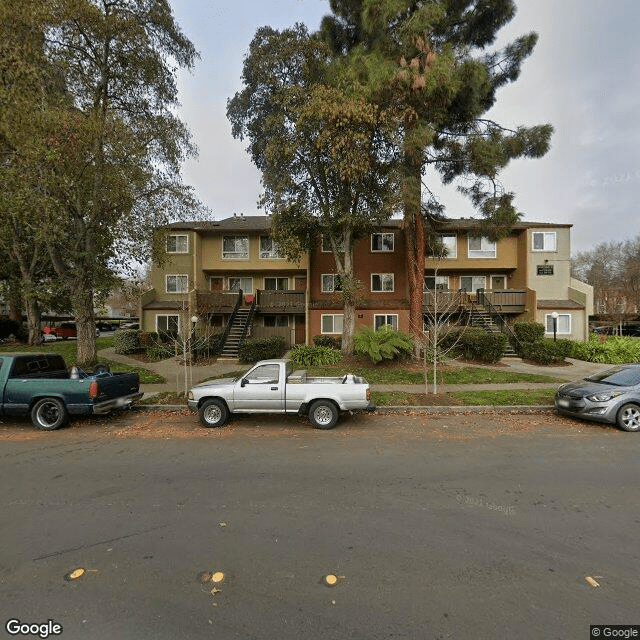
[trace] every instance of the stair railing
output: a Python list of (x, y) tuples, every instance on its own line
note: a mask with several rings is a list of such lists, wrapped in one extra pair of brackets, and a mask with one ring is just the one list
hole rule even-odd
[(217, 351), (217, 355), (221, 354), (223, 350), (229, 335), (231, 329), (238, 312), (238, 310), (242, 303), (243, 295), (242, 290), (238, 290), (238, 295), (235, 306), (232, 312), (224, 332), (222, 336), (218, 345)]
[(248, 330), (252, 323), (253, 316), (254, 316), (257, 304), (257, 300), (255, 296), (250, 306), (249, 311), (245, 320), (245, 325), (238, 344), (238, 348), (242, 347), (244, 343)]
[(478, 304), (483, 306), (491, 316), (491, 320), (497, 324), (501, 331), (511, 337), (516, 345), (520, 348), (521, 346), (520, 342), (517, 337), (515, 332), (500, 313), (497, 308), (493, 305), (486, 294), (484, 289), (477, 289), (477, 298)]

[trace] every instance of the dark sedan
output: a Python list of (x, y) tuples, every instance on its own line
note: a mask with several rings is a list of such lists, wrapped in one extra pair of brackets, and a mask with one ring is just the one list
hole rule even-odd
[(573, 382), (560, 386), (555, 396), (555, 406), (560, 413), (585, 419), (614, 424), (626, 431), (640, 431), (640, 364), (630, 364), (617, 366), (579, 381)]

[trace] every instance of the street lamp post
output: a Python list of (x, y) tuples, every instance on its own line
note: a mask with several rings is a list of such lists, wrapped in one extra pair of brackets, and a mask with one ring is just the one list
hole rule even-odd
[(553, 323), (553, 336), (554, 342), (556, 342), (557, 336), (557, 329), (558, 313), (554, 311), (551, 315)]

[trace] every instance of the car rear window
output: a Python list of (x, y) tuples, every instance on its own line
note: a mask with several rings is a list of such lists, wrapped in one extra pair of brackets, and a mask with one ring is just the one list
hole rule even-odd
[(14, 362), (10, 376), (12, 378), (39, 377), (45, 377), (49, 374), (59, 374), (62, 372), (66, 372), (66, 368), (64, 360), (61, 355), (35, 355), (33, 356), (22, 356), (17, 358)]
[(601, 373), (595, 374), (585, 379), (590, 381), (599, 382), (605, 384), (609, 384), (617, 386), (634, 386), (640, 383), (640, 367), (621, 367), (619, 368), (609, 369)]

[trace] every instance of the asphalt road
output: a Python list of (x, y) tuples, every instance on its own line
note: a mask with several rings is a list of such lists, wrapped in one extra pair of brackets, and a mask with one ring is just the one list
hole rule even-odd
[[(316, 431), (301, 418), (240, 418), (220, 430), (203, 430), (189, 414), (128, 414), (121, 417), (84, 420), (56, 433), (37, 432), (27, 423), (0, 422), (2, 509), (0, 548), (0, 599), (4, 621), (62, 624), (62, 639), (380, 639), (384, 638), (535, 639), (588, 639), (590, 624), (640, 624), (638, 601), (640, 509), (637, 490), (640, 435), (548, 415), (356, 416), (341, 421), (333, 432)], [(224, 572), (222, 584), (200, 583), (200, 573)], [(64, 575), (81, 566), (85, 576), (68, 582)], [(339, 578), (335, 587), (327, 587), (321, 579), (331, 573)]]

